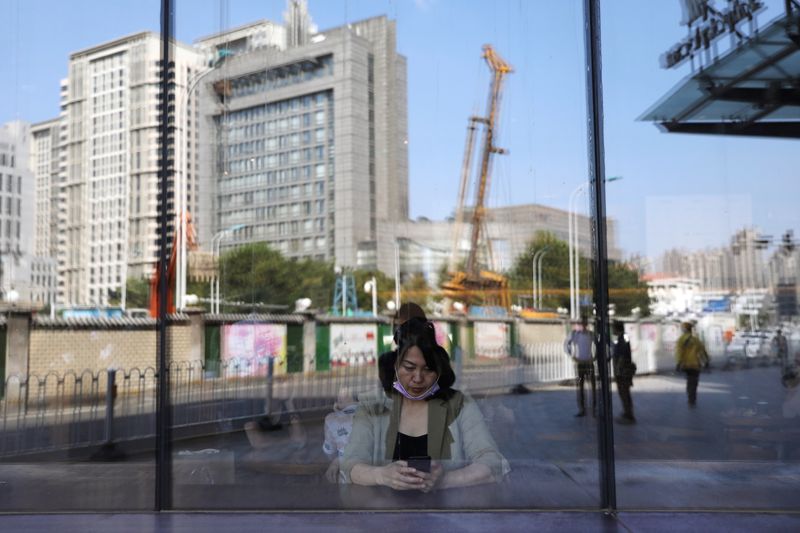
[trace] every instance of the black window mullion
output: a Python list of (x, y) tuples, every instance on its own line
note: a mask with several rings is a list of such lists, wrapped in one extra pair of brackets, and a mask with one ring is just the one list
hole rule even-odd
[(158, 511), (171, 509), (171, 408), (169, 400), (169, 380), (167, 360), (167, 339), (168, 253), (169, 183), (172, 172), (169, 155), (171, 141), (170, 110), (170, 102), (168, 96), (172, 90), (172, 48), (174, 23), (174, 4), (172, 0), (161, 0), (161, 46), (160, 90), (159, 99), (160, 104), (159, 123), (160, 153), (159, 162), (159, 189), (160, 193), (159, 210), (159, 255), (158, 268), (159, 272), (157, 330), (158, 393), (156, 411), (156, 471), (155, 508)]
[(600, 0), (584, 0), (584, 37), (585, 43), (588, 155), (592, 218), (594, 298), (596, 310), (595, 321), (595, 337), (600, 394), (599, 410), (597, 420), (600, 479), (601, 507), (610, 511), (616, 511), (616, 490), (612, 406), (609, 373), (609, 354), (608, 273), (605, 192), (604, 144), (602, 94), (600, 14)]

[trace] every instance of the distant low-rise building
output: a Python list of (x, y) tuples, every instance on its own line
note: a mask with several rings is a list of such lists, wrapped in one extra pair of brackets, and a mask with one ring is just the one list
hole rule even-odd
[[(378, 235), (378, 241), (391, 244), (396, 242), (399, 254), (400, 274), (403, 279), (415, 274), (422, 274), (431, 286), (438, 283), (438, 274), (443, 265), (449, 261), (455, 248), (457, 261), (466, 259), (471, 245), (469, 239), (470, 224), (463, 224), (459, 238), (455, 239), (456, 225), (455, 220), (434, 221), (424, 218), (409, 220), (385, 227)], [(517, 258), (525, 252), (537, 232), (546, 232), (565, 242), (569, 241), (568, 212), (557, 208), (536, 204), (513, 205), (486, 209), (486, 228), (492, 251), (492, 269), (501, 272), (512, 268)], [(358, 267), (366, 269), (376, 269), (394, 277), (394, 249), (387, 254), (378, 254), (376, 241), (361, 241), (358, 246)], [(592, 253), (592, 236), (589, 216), (577, 215), (577, 231), (578, 249), (583, 256), (590, 257)], [(607, 223), (609, 259), (621, 260), (621, 253), (616, 244), (616, 221), (609, 219)], [(488, 258), (480, 257), (483, 263), (489, 264)]]
[(696, 301), (700, 292), (701, 282), (695, 279), (671, 276), (664, 274), (650, 274), (642, 277), (647, 284), (648, 290), (648, 295), (651, 300), (650, 307), (651, 314), (659, 316), (678, 316), (690, 313), (696, 312)]

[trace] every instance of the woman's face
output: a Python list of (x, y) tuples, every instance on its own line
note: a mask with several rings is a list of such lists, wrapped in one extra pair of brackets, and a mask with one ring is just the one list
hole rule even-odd
[(432, 369), (428, 368), (421, 350), (416, 346), (412, 346), (406, 352), (397, 369), (397, 378), (406, 390), (413, 396), (418, 396), (422, 394), (432, 387), (438, 378), (438, 374)]

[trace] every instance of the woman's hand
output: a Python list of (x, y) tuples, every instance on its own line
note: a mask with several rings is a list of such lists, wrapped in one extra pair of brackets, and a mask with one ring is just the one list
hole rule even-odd
[(431, 463), (431, 473), (422, 472), (418, 472), (417, 475), (420, 476), (423, 481), (422, 487), (419, 487), (421, 491), (426, 493), (434, 490), (441, 481), (443, 479), (444, 469), (440, 463)]
[(401, 460), (391, 463), (379, 468), (377, 472), (377, 484), (389, 487), (395, 490), (418, 490), (423, 488), (425, 481), (421, 475), (429, 475), (408, 466), (406, 461)]
[(339, 475), (339, 458), (337, 457), (332, 460), (330, 464), (325, 473), (325, 477), (329, 483), (337, 483)]

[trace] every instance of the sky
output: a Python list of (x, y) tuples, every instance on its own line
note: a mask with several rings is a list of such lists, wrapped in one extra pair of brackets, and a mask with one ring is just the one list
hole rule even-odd
[[(408, 91), (410, 216), (443, 219), (452, 213), (456, 201), (468, 116), (484, 113), (490, 72), (481, 58), (481, 45), (491, 43), (514, 68), (502, 97), (497, 144), (510, 153), (496, 156), (488, 205), (496, 206), (534, 202), (566, 209), (570, 193), (584, 183), (588, 174), (582, 0), (308, 0), (313, 22), (322, 30), (372, 16), (385, 15), (397, 21), (398, 51), (408, 59)], [(664, 71), (658, 64), (659, 55), (684, 36), (679, 0), (608, 0), (601, 2), (606, 164), (606, 175), (624, 178), (607, 185), (607, 214), (617, 220), (617, 242), (626, 254), (655, 254), (672, 247), (692, 249), (724, 245), (741, 226), (755, 224), (765, 233), (778, 235), (789, 228), (799, 230), (795, 199), (800, 197), (796, 141), (669, 134), (636, 119), (690, 72), (687, 66)], [(159, 2), (155, 0), (0, 0), (5, 15), (0, 21), (0, 44), (6, 52), (0, 59), (0, 124), (15, 118), (35, 122), (58, 116), (58, 81), (65, 77), (69, 53), (141, 30), (158, 31)], [(282, 20), (285, 0), (177, 0), (176, 36), (184, 42), (258, 19)], [(782, 0), (767, 0), (768, 9), (758, 18), (762, 24), (782, 14)], [(588, 213), (588, 199), (579, 200), (580, 209)]]

